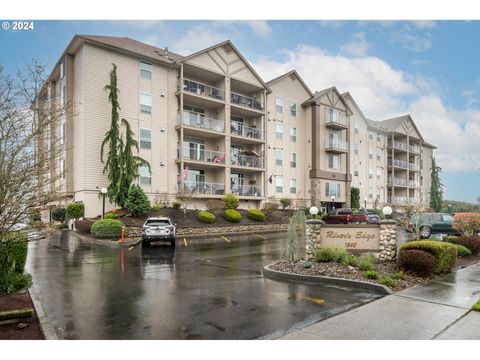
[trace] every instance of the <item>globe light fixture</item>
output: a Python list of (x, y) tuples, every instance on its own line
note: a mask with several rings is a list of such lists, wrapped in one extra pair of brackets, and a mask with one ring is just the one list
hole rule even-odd
[(108, 189), (104, 187), (103, 186), (100, 190), (103, 199), (102, 200), (103, 205), (102, 208), (102, 219), (104, 219), (105, 211), (105, 198), (108, 191)]
[(386, 216), (388, 216), (392, 214), (392, 212), (393, 212), (391, 207), (390, 206), (386, 206), (382, 209), (382, 213)]
[(319, 209), (315, 206), (312, 206), (309, 210), (310, 214), (313, 216), (317, 215), (319, 213)]

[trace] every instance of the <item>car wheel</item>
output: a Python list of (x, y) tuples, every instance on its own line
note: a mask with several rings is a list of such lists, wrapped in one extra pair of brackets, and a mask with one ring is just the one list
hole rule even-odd
[(150, 247), (150, 242), (146, 241), (142, 241), (142, 247)]
[(171, 240), (170, 241), (170, 245), (171, 247), (175, 247), (176, 246), (175, 239)]
[(430, 227), (426, 226), (420, 228), (420, 237), (423, 239), (427, 239), (431, 236), (432, 232), (432, 229)]

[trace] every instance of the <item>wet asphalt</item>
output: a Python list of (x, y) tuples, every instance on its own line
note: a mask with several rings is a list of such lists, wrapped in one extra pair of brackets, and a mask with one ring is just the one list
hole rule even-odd
[(331, 285), (315, 285), (291, 282), (280, 282), (263, 278), (261, 271), (264, 266), (281, 258), (286, 242), (286, 234), (229, 236), (200, 240), (178, 241), (175, 250), (166, 245), (143, 249), (140, 245), (128, 251), (82, 243), (75, 237), (64, 231), (53, 235), (49, 238), (30, 242), (26, 270), (32, 274), (34, 289), (42, 303), (48, 319), (61, 339), (272, 339), (379, 298), (377, 294)]

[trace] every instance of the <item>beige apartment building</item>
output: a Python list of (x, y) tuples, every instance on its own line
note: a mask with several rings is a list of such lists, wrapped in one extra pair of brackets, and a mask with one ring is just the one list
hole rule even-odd
[[(187, 189), (196, 195), (192, 207), (203, 208), (207, 199), (221, 199), (224, 194), (233, 193), (239, 196), (242, 208), (261, 208), (265, 202), (287, 197), (292, 199), (295, 206), (347, 207), (350, 202), (350, 186), (360, 186), (362, 196), (368, 197), (368, 205), (397, 204), (402, 199), (427, 198), (429, 174), (419, 171), (416, 166), (427, 168), (433, 147), (424, 142), (411, 118), (381, 122), (382, 126), (365, 118), (349, 94), (342, 95), (335, 87), (316, 92), (311, 91), (295, 70), (265, 83), (248, 62), (229, 40), (187, 56), (183, 56), (127, 38), (116, 37), (76, 35), (61, 56), (43, 89), (47, 96), (46, 107), (64, 109), (62, 117), (46, 130), (47, 136), (38, 145), (39, 151), (51, 151), (53, 146), (60, 147), (60, 158), (51, 164), (52, 175), (56, 179), (49, 189), (62, 195), (62, 204), (72, 201), (84, 201), (87, 216), (97, 216), (101, 211), (100, 189), (109, 184), (100, 157), (101, 143), (110, 125), (111, 107), (104, 87), (108, 84), (113, 62), (117, 65), (120, 111), (120, 117), (128, 120), (139, 141), (139, 155), (151, 164), (151, 172), (145, 166), (139, 169), (138, 182), (153, 202), (161, 198), (173, 202), (178, 191)], [(373, 158), (363, 159), (373, 144), (376, 150)], [(371, 166), (374, 170), (373, 179), (367, 179)], [(377, 167), (383, 169), (377, 179)]]

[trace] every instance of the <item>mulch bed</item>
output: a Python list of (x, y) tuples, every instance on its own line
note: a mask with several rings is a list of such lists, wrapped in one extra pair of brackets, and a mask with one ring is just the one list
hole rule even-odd
[[(38, 319), (35, 312), (31, 319), (22, 319), (21, 322), (28, 325), (22, 329), (17, 328), (18, 323), (0, 325), (0, 340), (43, 340), (44, 337), (40, 327)], [(25, 308), (34, 308), (31, 298), (27, 290), (23, 289), (15, 293), (0, 297), (0, 311), (19, 310)]]
[(472, 265), (472, 264), (480, 261), (480, 254), (478, 255), (473, 255), (465, 257), (458, 257), (455, 265), (454, 270), (457, 270), (467, 266)]

